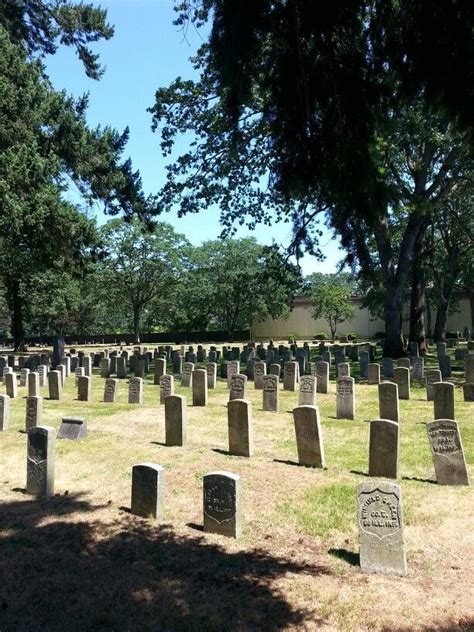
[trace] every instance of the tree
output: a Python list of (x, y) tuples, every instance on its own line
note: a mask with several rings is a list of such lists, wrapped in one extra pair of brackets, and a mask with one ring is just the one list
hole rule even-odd
[(109, 309), (121, 310), (121, 306), (125, 305), (128, 310), (128, 319), (132, 324), (136, 344), (140, 343), (140, 332), (143, 322), (145, 309), (153, 307), (158, 313), (162, 309), (166, 311), (169, 298), (181, 274), (182, 268), (180, 260), (180, 252), (188, 243), (184, 236), (176, 233), (170, 225), (163, 222), (148, 226), (138, 219), (127, 221), (117, 218), (106, 223), (101, 231), (101, 235), (106, 255), (104, 262), (107, 277), (106, 286), (111, 295)]
[[(212, 35), (196, 56), (195, 65), (202, 77), (196, 83), (178, 79), (169, 87), (157, 91), (153, 125), (163, 124), (162, 147), (165, 154), (170, 153), (177, 134), (192, 131), (197, 139), (188, 152), (170, 165), (168, 180), (160, 195), (163, 208), (178, 202), (181, 213), (196, 212), (214, 203), (220, 206), (222, 223), (228, 232), (234, 221), (271, 223), (272, 218), (288, 217), (294, 225), (294, 248), (297, 252), (301, 244), (318, 254), (315, 220), (325, 214), (329, 225), (339, 234), (348, 253), (348, 264), (357, 263), (364, 275), (385, 286), (386, 353), (395, 357), (403, 352), (401, 311), (416, 247), (431, 220), (431, 205), (450, 179), (453, 156), (444, 152), (440, 160), (427, 143), (410, 174), (415, 187), (404, 189), (404, 174), (391, 172), (385, 157), (390, 152), (393, 166), (404, 147), (391, 148), (391, 143), (403, 140), (398, 119), (403, 117), (406, 131), (417, 132), (407, 121), (413, 114), (447, 120), (450, 134), (459, 133), (462, 147), (470, 146), (472, 95), (464, 86), (453, 96), (447, 86), (456, 86), (459, 69), (469, 72), (473, 9), (463, 0), (443, 4), (405, 0), (398, 2), (315, 3), (308, 0), (272, 1), (262, 0), (250, 6), (214, 0), (197, 3), (181, 2), (178, 22), (212, 20)], [(367, 243), (373, 237), (377, 252), (376, 275)], [(400, 243), (393, 241), (393, 226), (403, 224)], [(415, 135), (409, 151), (410, 157), (420, 136)], [(434, 188), (426, 177), (435, 176)], [(425, 20), (428, 5), (431, 19)]]
[(351, 299), (351, 285), (347, 275), (321, 274), (313, 274), (308, 279), (309, 285), (308, 290), (309, 298), (313, 306), (312, 314), (315, 319), (322, 317), (328, 322), (331, 332), (331, 339), (335, 340), (338, 324), (343, 322), (352, 318), (355, 312), (354, 306)]

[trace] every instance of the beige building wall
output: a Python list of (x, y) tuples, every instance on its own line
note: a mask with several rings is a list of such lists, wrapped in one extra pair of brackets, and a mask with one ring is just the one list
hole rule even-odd
[[(299, 338), (312, 338), (315, 334), (323, 332), (330, 336), (329, 324), (323, 318), (315, 319), (311, 316), (312, 306), (306, 298), (297, 298), (288, 319), (270, 319), (260, 322), (255, 322), (252, 328), (252, 335), (254, 339), (270, 338), (275, 339), (286, 339), (290, 334), (294, 334)], [(345, 335), (354, 332), (361, 338), (373, 338), (377, 332), (383, 332), (385, 328), (384, 320), (371, 317), (367, 308), (360, 308), (361, 300), (354, 299), (355, 313), (351, 320), (341, 323), (337, 329), (337, 335)], [(448, 317), (447, 330), (462, 331), (464, 326), (470, 326), (471, 320), (469, 299), (461, 299), (459, 306), (459, 311)], [(408, 323), (405, 323), (404, 329), (408, 334)]]

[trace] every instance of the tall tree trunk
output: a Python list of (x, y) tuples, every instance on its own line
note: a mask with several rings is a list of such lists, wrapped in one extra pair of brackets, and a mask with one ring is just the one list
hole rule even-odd
[(7, 284), (8, 290), (8, 299), (11, 315), (11, 329), (14, 342), (14, 351), (21, 351), (25, 349), (23, 318), (23, 306), (19, 283), (17, 279), (9, 279)]
[(134, 340), (134, 344), (140, 344), (140, 308), (136, 306), (133, 309), (133, 320)]
[(403, 291), (392, 289), (387, 287), (384, 309), (385, 327), (384, 353), (386, 357), (398, 358), (404, 354), (403, 321), (402, 317), (403, 303)]
[(410, 324), (409, 339), (413, 342), (417, 342), (421, 352), (426, 353), (426, 337), (424, 317), (425, 317), (426, 299), (426, 283), (424, 271), (422, 264), (422, 236), (418, 239), (415, 245), (414, 256), (412, 266), (412, 283), (410, 313)]
[(433, 337), (436, 342), (444, 341), (446, 337), (446, 327), (449, 304), (449, 296), (447, 297), (443, 291), (439, 298), (438, 303)]
[(471, 319), (471, 325), (472, 337), (474, 337), (474, 290), (471, 290), (469, 296), (470, 303)]

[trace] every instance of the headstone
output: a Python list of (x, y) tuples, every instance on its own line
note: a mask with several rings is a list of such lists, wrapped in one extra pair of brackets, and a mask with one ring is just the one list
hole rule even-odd
[(118, 379), (126, 379), (127, 377), (127, 368), (126, 357), (122, 356), (117, 356), (117, 360), (116, 361), (117, 365), (117, 369), (116, 373)]
[(186, 398), (181, 395), (170, 395), (165, 400), (165, 442), (167, 446), (185, 446), (187, 437), (187, 419)]
[(370, 363), (368, 366), (368, 384), (371, 385), (376, 385), (380, 384), (380, 365), (376, 363)]
[(446, 350), (447, 346), (445, 342), (438, 342), (436, 346), (437, 346), (437, 353), (439, 359), (442, 356), (446, 355)]
[(66, 377), (70, 377), (69, 376), (71, 372), (71, 357), (69, 356), (63, 356), (61, 359), (61, 364), (66, 367), (65, 368), (66, 373)]
[(283, 389), (292, 392), (296, 391), (297, 385), (297, 362), (285, 362), (284, 367)]
[(174, 395), (174, 376), (166, 374), (159, 377), (160, 400), (160, 404), (165, 404), (165, 398), (171, 395)]
[(440, 419), (426, 423), (426, 425), (437, 481), (441, 485), (469, 485), (465, 459), (457, 422), (449, 419)]
[(183, 368), (183, 357), (176, 353), (172, 358), (173, 366), (173, 372), (178, 374), (182, 374)]
[(405, 368), (410, 369), (411, 367), (410, 359), (408, 358), (399, 358), (397, 361), (397, 367), (400, 368)]
[(350, 353), (350, 359), (353, 361), (358, 361), (359, 359), (359, 348), (357, 345), (353, 345), (351, 348)]
[(115, 375), (117, 372), (117, 355), (113, 354), (115, 355), (110, 355), (109, 360), (110, 358), (110, 375)]
[(203, 482), (203, 499), (204, 531), (218, 534), (230, 537), (239, 538), (241, 531), (240, 483), (240, 476), (229, 472), (221, 471), (216, 471), (204, 475)]
[(400, 421), (399, 406), (398, 387), (396, 383), (388, 382), (381, 382), (378, 389), (379, 399), (379, 412), (380, 418), (393, 421), (398, 423)]
[(324, 361), (315, 362), (315, 368), (317, 379), (317, 393), (327, 394), (329, 391), (329, 364)]
[(454, 400), (454, 384), (447, 382), (438, 382), (433, 384), (434, 394), (434, 420), (443, 419), (455, 419)]
[(144, 382), (143, 378), (135, 377), (131, 377), (129, 380), (129, 393), (128, 404), (143, 404), (143, 382)]
[(104, 385), (104, 392), (103, 401), (107, 403), (112, 403), (116, 402), (118, 387), (118, 379), (110, 378), (106, 378)]
[(253, 441), (252, 414), (251, 403), (243, 399), (232, 399), (228, 404), (228, 428), (229, 450), (230, 455), (249, 457), (253, 456)]
[(390, 357), (383, 357), (382, 360), (382, 372), (385, 379), (394, 377), (394, 368), (393, 359)]
[(30, 397), (39, 396), (40, 388), (39, 373), (35, 372), (30, 372), (28, 376), (28, 396)]
[(240, 361), (238, 360), (232, 360), (227, 363), (227, 384), (228, 388), (230, 388), (231, 380), (232, 376), (240, 373)]
[(425, 379), (427, 395), (427, 401), (434, 401), (434, 388), (433, 386), (435, 382), (441, 382), (442, 380), (441, 371), (437, 369), (430, 369), (425, 371)]
[(64, 357), (65, 342), (63, 336), (53, 336), (53, 366), (59, 365), (62, 357)]
[(207, 377), (207, 371), (204, 369), (194, 369), (192, 375), (192, 390), (193, 406), (207, 406), (208, 400)]
[(78, 385), (78, 381), (81, 376), (84, 376), (84, 368), (82, 367), (77, 367), (75, 371), (75, 382), (76, 386)]
[(280, 380), (281, 368), (280, 364), (274, 363), (273, 363), (269, 365), (268, 374), (277, 376)]
[(208, 389), (215, 389), (217, 381), (217, 366), (216, 362), (211, 361), (206, 364), (207, 381), (207, 385)]
[(102, 358), (100, 361), (100, 367), (101, 371), (100, 372), (100, 376), (103, 378), (109, 378), (111, 373), (110, 368), (110, 359), (108, 358)]
[(6, 373), (4, 376), (4, 381), (6, 389), (6, 393), (9, 397), (13, 399), (17, 396), (17, 378), (15, 373)]
[(474, 383), (474, 355), (468, 355), (465, 360), (465, 382), (470, 383)]
[(56, 369), (59, 373), (60, 379), (60, 383), (61, 389), (64, 387), (66, 379), (66, 370), (65, 366), (60, 364), (56, 368)]
[(39, 396), (29, 396), (26, 400), (25, 430), (27, 431), (37, 426), (41, 426), (42, 422), (43, 402), (43, 398)]
[(411, 380), (420, 383), (422, 383), (424, 379), (424, 361), (423, 357), (418, 356), (416, 357), (412, 357), (411, 360), (412, 365), (411, 372)]
[(409, 346), (410, 356), (411, 358), (418, 357), (419, 355), (419, 347), (417, 342), (410, 342)]
[(273, 375), (267, 375), (263, 377), (263, 410), (266, 411), (277, 412), (279, 409), (279, 382), (277, 376)]
[(367, 379), (368, 375), (369, 356), (368, 352), (364, 351), (363, 350), (360, 354), (360, 361), (359, 359), (360, 367), (360, 378), (365, 379)]
[(336, 365), (336, 369), (337, 377), (350, 377), (350, 365), (347, 363), (343, 362)]
[(439, 356), (439, 367), (441, 371), (442, 377), (444, 379), (451, 377), (451, 363), (449, 355)]
[(399, 473), (398, 469), (399, 441), (399, 424), (395, 421), (383, 419), (370, 421), (369, 458), (369, 476), (391, 478), (398, 478)]
[(91, 377), (86, 376), (82, 376), (78, 378), (78, 400), (87, 402), (91, 400)]
[(45, 365), (39, 365), (38, 368), (40, 387), (44, 387), (46, 384), (47, 375), (48, 371), (48, 367)]
[(166, 374), (166, 359), (162, 358), (157, 358), (156, 360), (155, 358), (154, 377), (154, 384), (156, 385), (160, 384), (160, 378), (164, 375)]
[(182, 370), (181, 385), (183, 387), (192, 387), (192, 383), (194, 368), (194, 364), (189, 362), (184, 362), (182, 366)]
[(27, 492), (36, 496), (46, 498), (51, 497), (54, 493), (54, 472), (55, 450), (55, 437), (56, 433), (54, 428), (46, 426), (38, 426), (29, 430), (28, 435), (27, 478), (26, 488)]
[(316, 406), (316, 396), (317, 378), (310, 376), (302, 376), (300, 380), (299, 397), (298, 404), (301, 408), (301, 406)]
[(232, 376), (230, 383), (229, 400), (239, 399), (246, 400), (247, 398), (247, 376), (241, 374), (237, 374)]
[(20, 371), (20, 387), (26, 387), (27, 385), (28, 376), (30, 372), (30, 368), (22, 368)]
[(84, 369), (84, 375), (90, 377), (92, 374), (92, 358), (89, 356), (84, 356), (81, 361), (81, 365)]
[(463, 398), (465, 402), (473, 402), (474, 400), (474, 383), (464, 383), (463, 386)]
[[(61, 425), (58, 434), (58, 438), (63, 439), (75, 440), (79, 440), (87, 436), (87, 422), (84, 418), (68, 417), (66, 418), (62, 418)], [(85, 375), (83, 379), (89, 379)]]
[(263, 378), (266, 374), (267, 370), (266, 362), (255, 362), (254, 369), (254, 384), (255, 390), (263, 390)]
[(163, 516), (164, 495), (165, 485), (165, 471), (162, 466), (152, 463), (141, 463), (133, 466), (132, 473), (131, 513), (146, 518), (151, 518), (157, 520), (161, 520)]
[(385, 481), (371, 481), (360, 484), (357, 489), (357, 515), (359, 531), (360, 563), (362, 572), (402, 575), (406, 575), (407, 571), (403, 532), (403, 514), (401, 490), (399, 485)]
[(398, 367), (394, 369), (394, 382), (397, 384), (398, 388), (399, 399), (408, 400), (410, 399), (410, 372), (409, 368), (402, 367)]
[(336, 405), (337, 411), (336, 415), (338, 419), (355, 419), (355, 382), (353, 377), (342, 377), (336, 379)]
[(325, 462), (322, 429), (319, 416), (319, 411), (317, 407), (313, 405), (302, 405), (293, 410), (294, 423), (299, 463), (304, 466), (321, 468), (325, 468)]
[(4, 394), (0, 394), (0, 431), (7, 431), (9, 426), (9, 409), (10, 397)]

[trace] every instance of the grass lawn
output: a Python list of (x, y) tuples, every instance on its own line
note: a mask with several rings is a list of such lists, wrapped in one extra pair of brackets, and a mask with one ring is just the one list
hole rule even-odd
[[(474, 495), (471, 487), (444, 487), (436, 485), (425, 425), (433, 416), (433, 402), (427, 402), (425, 388), (412, 386), (411, 401), (400, 401), (401, 422), (400, 483), (403, 495), (408, 575), (403, 578), (360, 573), (354, 497), (357, 484), (367, 479), (369, 420), (379, 417), (377, 387), (356, 383), (356, 421), (336, 420), (334, 372), (329, 395), (317, 395), (323, 429), (327, 470), (298, 467), (292, 413), (298, 394), (280, 391), (280, 413), (262, 412), (262, 392), (248, 388), (253, 410), (255, 456), (249, 459), (227, 455), (227, 390), (225, 381), (219, 380), (206, 408), (192, 408), (191, 391), (175, 382), (175, 393), (188, 396), (188, 445), (184, 448), (164, 446), (164, 410), (151, 374), (146, 377), (143, 405), (128, 405), (128, 383), (121, 379), (117, 404), (102, 403), (104, 380), (95, 372), (92, 386), (93, 402), (78, 402), (73, 376), (68, 378), (61, 401), (47, 400), (47, 388), (41, 389), (44, 399), (43, 424), (59, 428), (62, 415), (82, 416), (88, 421), (88, 437), (80, 442), (56, 440), (56, 497), (41, 502), (26, 495), (25, 387), (11, 403), (9, 431), (1, 434), (0, 581), (0, 631), (51, 631), (300, 630), (474, 630)], [(243, 532), (239, 541), (202, 533), (202, 475), (213, 470), (227, 470), (241, 475)], [(165, 521), (160, 525), (129, 513), (132, 464), (154, 461), (166, 468)], [(474, 404), (462, 402), (461, 373), (454, 372), (456, 411), (472, 482), (474, 478)], [(436, 366), (435, 356), (427, 358), (427, 366)], [(351, 374), (357, 379), (356, 362)]]

